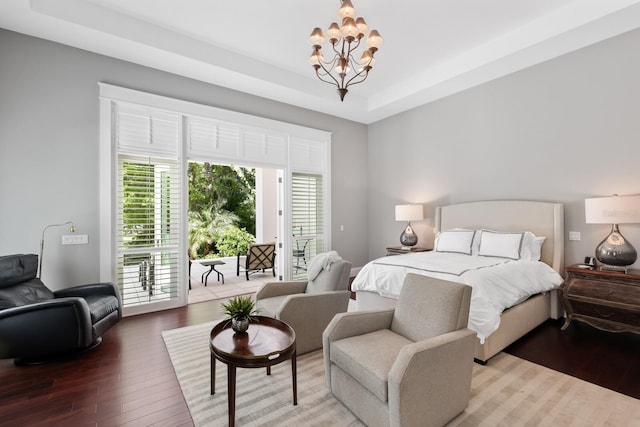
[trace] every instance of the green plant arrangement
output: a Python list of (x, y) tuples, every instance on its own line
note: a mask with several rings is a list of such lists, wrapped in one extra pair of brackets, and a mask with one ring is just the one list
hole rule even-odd
[(235, 332), (242, 333), (248, 329), (249, 321), (254, 319), (254, 315), (258, 313), (255, 302), (250, 296), (236, 296), (221, 304), (223, 311), (223, 313), (229, 317), (232, 323), (232, 328)]
[(249, 245), (255, 243), (255, 237), (244, 229), (233, 226), (229, 226), (224, 230), (217, 243), (217, 248), (218, 252), (221, 257), (231, 257), (235, 256), (239, 253), (247, 253)]

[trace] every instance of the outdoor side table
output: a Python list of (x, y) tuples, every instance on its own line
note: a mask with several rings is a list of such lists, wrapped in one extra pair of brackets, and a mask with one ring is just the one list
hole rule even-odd
[(214, 271), (217, 273), (217, 277), (218, 281), (221, 281), (224, 285), (224, 276), (221, 272), (216, 269), (216, 266), (225, 264), (225, 262), (220, 260), (213, 259), (211, 260), (204, 260), (200, 262), (201, 265), (210, 267), (211, 269), (202, 274), (201, 282), (202, 281), (206, 287), (209, 274)]
[(225, 320), (215, 325), (210, 334), (211, 395), (215, 394), (215, 367), (216, 358), (227, 365), (228, 401), (228, 408), (229, 426), (233, 427), (235, 423), (236, 368), (267, 368), (267, 375), (271, 375), (271, 367), (291, 358), (293, 401), (293, 405), (297, 405), (296, 343), (294, 330), (287, 324), (277, 319), (263, 316), (254, 316), (246, 333), (235, 333), (231, 328), (231, 320)]

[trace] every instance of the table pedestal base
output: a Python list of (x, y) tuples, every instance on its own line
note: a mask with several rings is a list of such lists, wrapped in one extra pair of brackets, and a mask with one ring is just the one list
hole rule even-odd
[[(227, 378), (228, 400), (228, 417), (229, 427), (234, 427), (235, 423), (235, 411), (236, 389), (236, 365), (231, 363), (227, 363)], [(292, 382), (293, 405), (297, 407), (297, 370), (296, 353), (294, 352), (291, 356)], [(211, 367), (211, 395), (215, 395), (215, 375), (216, 357), (211, 353), (210, 369)], [(271, 365), (266, 365), (267, 375), (271, 375)]]

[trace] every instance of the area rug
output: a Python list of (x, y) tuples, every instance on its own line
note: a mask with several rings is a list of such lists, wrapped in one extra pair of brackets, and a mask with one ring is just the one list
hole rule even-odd
[[(501, 352), (491, 359), (485, 367), (474, 363), (471, 400), (467, 409), (448, 425), (456, 426), (640, 426), (640, 401), (601, 387)], [(236, 426), (362, 426), (358, 419), (328, 392), (324, 379), (324, 368), (321, 350), (298, 357), (298, 406), (292, 406), (291, 367), (289, 362), (274, 366), (270, 377), (261, 369), (237, 369)], [(227, 412), (226, 365), (220, 362), (216, 363), (216, 395), (210, 396), (209, 334), (215, 322), (211, 322), (162, 332), (163, 337), (195, 426), (226, 426), (228, 418)]]

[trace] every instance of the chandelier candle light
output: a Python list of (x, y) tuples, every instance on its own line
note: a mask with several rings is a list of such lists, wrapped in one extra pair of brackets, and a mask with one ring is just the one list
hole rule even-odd
[(326, 42), (322, 29), (315, 27), (308, 40), (314, 48), (310, 58), (310, 62), (315, 70), (318, 78), (324, 82), (336, 85), (341, 101), (343, 101), (350, 85), (363, 82), (367, 77), (375, 62), (374, 55), (382, 44), (383, 40), (377, 30), (372, 30), (365, 41), (368, 49), (363, 52), (359, 61), (354, 60), (352, 54), (359, 46), (368, 29), (366, 22), (362, 17), (356, 17), (356, 11), (350, 0), (341, 0), (342, 4), (338, 11), (338, 15), (342, 23), (340, 27), (335, 21), (328, 27), (327, 34), (334, 52), (333, 58), (329, 61), (325, 61), (322, 51), (322, 44)]

